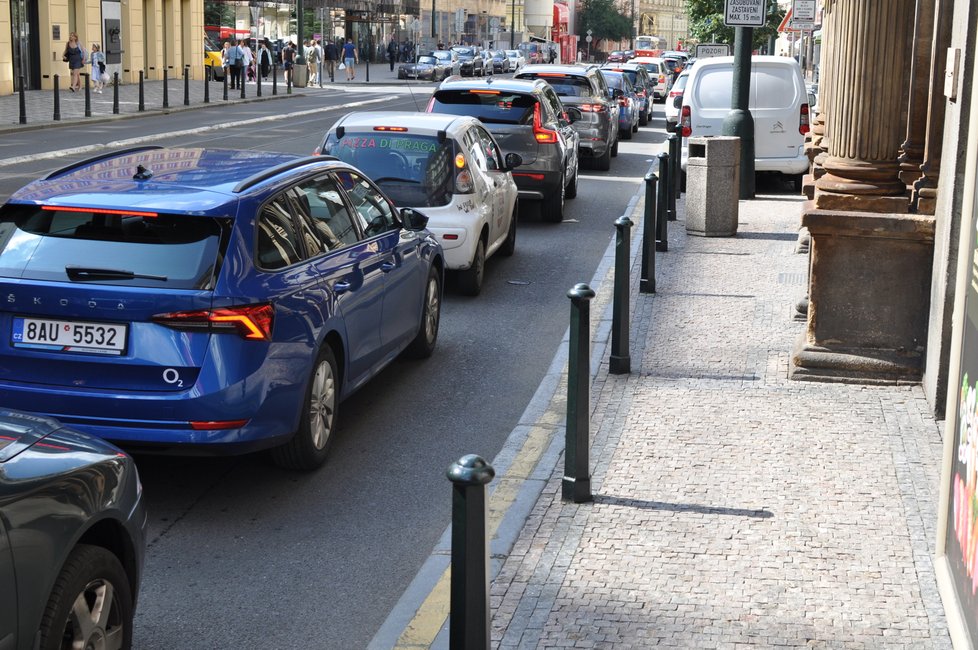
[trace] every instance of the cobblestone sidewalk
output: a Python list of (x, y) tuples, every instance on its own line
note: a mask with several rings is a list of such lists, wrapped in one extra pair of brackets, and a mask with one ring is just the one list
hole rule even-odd
[(772, 195), (741, 203), (737, 238), (707, 239), (686, 236), (682, 220), (670, 223), (670, 251), (658, 257), (657, 295), (638, 294), (633, 276), (632, 374), (611, 376), (603, 368), (592, 388), (592, 453), (595, 503), (578, 505), (560, 502), (561, 461), (492, 585), (493, 645), (500, 648), (713, 648), (782, 647), (859, 648), (950, 648), (932, 566), (942, 435), (918, 386), (872, 387), (787, 381), (789, 351), (805, 325), (791, 320), (792, 306), (804, 293), (807, 258), (794, 252), (801, 205), (794, 196)]

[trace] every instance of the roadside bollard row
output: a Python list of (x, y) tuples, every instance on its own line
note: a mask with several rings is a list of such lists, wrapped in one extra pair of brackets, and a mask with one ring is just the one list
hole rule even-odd
[[(19, 116), (18, 120), (19, 124), (28, 124), (25, 79), (22, 74), (18, 79)], [(52, 78), (53, 113), (52, 117), (54, 121), (62, 121), (60, 93), (60, 75), (54, 74)], [(184, 66), (182, 71), (183, 85), (183, 106), (191, 105), (190, 74), (190, 66)], [(85, 117), (92, 117), (90, 74), (82, 73), (84, 81)], [(138, 112), (144, 112), (146, 108), (144, 84), (145, 80), (145, 71), (141, 70), (138, 73)], [(203, 84), (203, 103), (210, 103), (210, 84), (213, 80), (212, 66), (206, 66)], [(113, 114), (120, 115), (119, 102), (119, 72), (114, 72), (112, 78), (113, 100)], [(162, 72), (162, 98), (161, 107), (165, 109), (169, 108), (169, 83), (168, 72), (165, 68)], [(272, 95), (278, 95), (277, 80), (278, 66), (272, 65)], [(259, 73), (255, 79), (256, 97), (262, 97), (263, 91), (261, 77)], [(241, 99), (246, 99), (245, 74), (243, 70), (239, 82)], [(228, 76), (226, 73), (223, 77), (223, 100), (228, 101)], [(291, 79), (287, 79), (287, 94), (292, 94)]]

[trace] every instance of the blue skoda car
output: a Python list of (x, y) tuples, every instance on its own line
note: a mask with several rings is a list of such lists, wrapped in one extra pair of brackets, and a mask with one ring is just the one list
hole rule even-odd
[(307, 157), (251, 151), (143, 147), (116, 152), (68, 166), (20, 189), (0, 209), (0, 406), (37, 412), (123, 446), (165, 453), (240, 453), (270, 448), (280, 466), (310, 470), (324, 462), (341, 401), (402, 353), (421, 358), (432, 354), (438, 334), (444, 263), (441, 248), (426, 229), (427, 218), (412, 209), (399, 209), (357, 169), (330, 157)]

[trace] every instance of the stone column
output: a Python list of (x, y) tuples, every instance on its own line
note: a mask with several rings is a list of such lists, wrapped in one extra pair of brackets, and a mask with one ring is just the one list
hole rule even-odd
[(929, 75), (923, 74), (929, 83), (929, 90), (924, 90), (929, 94), (926, 127), (926, 135), (924, 161), (920, 168), (922, 175), (914, 184), (913, 200), (917, 213), (933, 215), (935, 211), (938, 183), (940, 172), (945, 118), (946, 98), (944, 94), (944, 83), (947, 49), (950, 43), (951, 35), (953, 7), (945, 2), (937, 2), (933, 22), (933, 46), (930, 61)]
[(837, 13), (832, 10), (836, 0), (826, 0), (823, 10), (821, 60), (819, 72), (819, 112), (812, 122), (811, 137), (806, 146), (806, 154), (811, 162), (810, 172), (803, 181), (803, 194), (809, 199), (814, 199), (815, 181), (824, 174), (823, 164), (827, 150), (826, 115), (840, 79), (837, 69), (838, 58), (835, 54), (834, 24)]
[(899, 151), (905, 132), (907, 45), (913, 38), (911, 21), (914, 13), (914, 0), (837, 0), (833, 7), (840, 28), (836, 42), (836, 56), (848, 81), (845, 92), (835, 93), (827, 115), (828, 155), (824, 163), (826, 174), (816, 182), (815, 207), (824, 210), (850, 210), (889, 213), (907, 213), (909, 204), (906, 186), (900, 178)]
[(909, 74), (909, 85), (907, 131), (906, 138), (902, 145), (899, 159), (901, 171), (899, 176), (907, 186), (911, 186), (921, 175), (920, 169), (924, 156), (924, 138), (926, 134), (927, 122), (928, 95), (931, 82), (929, 77), (934, 29), (935, 0), (917, 0), (914, 30), (914, 43)]

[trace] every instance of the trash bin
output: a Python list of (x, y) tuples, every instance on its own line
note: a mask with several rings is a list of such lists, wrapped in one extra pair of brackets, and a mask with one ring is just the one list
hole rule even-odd
[(739, 207), (740, 137), (690, 137), (688, 143), (688, 152), (686, 176), (686, 229), (688, 234), (711, 237), (733, 237), (737, 232)]
[(302, 64), (294, 64), (292, 72), (293, 72), (292, 86), (298, 88), (305, 88), (308, 81), (308, 66), (303, 62)]

